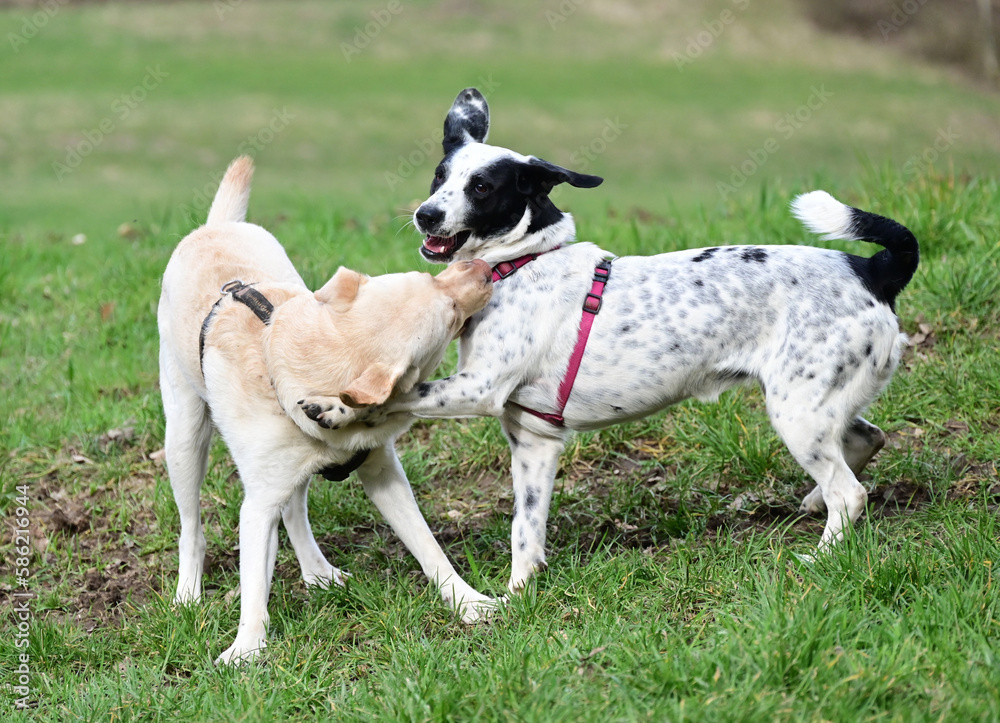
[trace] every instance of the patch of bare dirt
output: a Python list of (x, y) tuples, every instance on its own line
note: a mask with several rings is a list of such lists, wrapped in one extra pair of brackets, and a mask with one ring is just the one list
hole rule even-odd
[[(67, 449), (44, 471), (23, 476), (18, 482), (29, 486), (29, 534), (34, 553), (29, 566), (31, 576), (28, 589), (49, 603), (45, 590), (54, 589), (64, 594), (62, 606), (45, 614), (73, 619), (88, 631), (118, 620), (126, 602), (141, 604), (156, 593), (162, 554), (146, 554), (142, 540), (151, 536), (158, 525), (152, 509), (152, 492), (155, 482), (152, 464), (140, 450), (130, 450), (136, 459), (127, 477), (103, 483), (97, 482), (97, 468), (92, 461), (73, 449)], [(10, 564), (14, 555), (4, 554), (0, 559), (0, 577), (10, 581), (0, 584), (0, 605), (5, 604), (15, 590), (15, 579)], [(130, 447), (132, 436), (112, 429), (111, 437), (104, 435), (98, 443), (106, 449), (111, 445)], [(9, 538), (2, 541), (5, 547), (13, 540)], [(66, 567), (66, 559), (71, 560), (71, 570)]]

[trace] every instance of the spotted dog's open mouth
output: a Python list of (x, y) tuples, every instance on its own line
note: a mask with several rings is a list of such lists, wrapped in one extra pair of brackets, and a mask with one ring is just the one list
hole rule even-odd
[(425, 238), (421, 250), (422, 255), (429, 260), (446, 260), (451, 258), (455, 252), (461, 248), (471, 235), (471, 231), (467, 230), (450, 237), (444, 237), (429, 235)]

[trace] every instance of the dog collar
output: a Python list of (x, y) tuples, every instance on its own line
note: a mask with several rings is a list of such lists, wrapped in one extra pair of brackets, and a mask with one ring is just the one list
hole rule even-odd
[(603, 293), (610, 277), (612, 259), (604, 259), (595, 267), (591, 289), (583, 303), (583, 311), (576, 344), (571, 355), (565, 375), (558, 389), (556, 403), (557, 409), (555, 413), (542, 412), (519, 405), (521, 409), (557, 427), (562, 427), (566, 424), (562, 415), (574, 385), (582, 360), (593, 323), (602, 306)]
[(558, 246), (548, 251), (538, 252), (525, 255), (512, 260), (499, 262), (492, 269), (492, 279), (494, 283), (506, 278), (514, 273), (520, 268), (539, 257), (541, 254), (557, 250), (562, 246)]
[(367, 449), (356, 452), (347, 462), (337, 465), (328, 465), (316, 471), (315, 474), (319, 474), (329, 481), (343, 481), (355, 470), (364, 463), (372, 450)]

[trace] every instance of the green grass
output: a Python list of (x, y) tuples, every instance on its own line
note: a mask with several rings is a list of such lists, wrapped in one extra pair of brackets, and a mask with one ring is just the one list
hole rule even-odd
[[(658, 3), (584, 4), (553, 29), (540, 6), (412, 3), (348, 64), (339, 50), (373, 7), (311, 3), (236, 4), (221, 20), (210, 4), (64, 6), (17, 54), (3, 47), (0, 164), (7, 179), (0, 202), (0, 512), (13, 530), (26, 484), (32, 619), (27, 648), (17, 647), (16, 548), (8, 531), (0, 542), (0, 597), (6, 613), (0, 645), (0, 705), (11, 720), (769, 720), (1000, 720), (997, 581), (1000, 432), (1000, 188), (994, 173), (1000, 150), (987, 128), (1000, 110), (998, 97), (882, 49), (816, 33), (786, 4), (750, 6), (701, 58), (679, 71), (672, 56), (724, 6), (666, 16)], [(581, 236), (622, 255), (738, 242), (818, 244), (787, 213), (791, 195), (820, 185), (852, 204), (897, 218), (921, 241), (921, 269), (899, 300), (900, 325), (915, 340), (893, 382), (869, 413), (891, 438), (868, 471), (869, 507), (844, 545), (811, 566), (795, 557), (815, 547), (823, 521), (795, 517), (797, 503), (812, 484), (770, 430), (758, 390), (729, 392), (716, 404), (684, 403), (649, 419), (573, 438), (563, 456), (548, 526), (550, 569), (487, 625), (465, 627), (456, 622), (355, 482), (315, 484), (309, 497), (313, 527), (330, 561), (354, 573), (348, 588), (307, 593), (283, 537), (270, 604), (270, 646), (259, 665), (219, 670), (211, 662), (232, 640), (238, 619), (236, 535), (241, 495), (237, 473), (222, 443), (215, 445), (203, 495), (209, 562), (204, 605), (173, 607), (178, 521), (165, 471), (150, 455), (162, 447), (163, 423), (156, 377), (155, 309), (160, 276), (174, 244), (204, 215), (199, 200), (243, 142), (286, 105), (297, 116), (260, 153), (250, 216), (277, 233), (309, 284), (317, 286), (342, 263), (373, 274), (421, 266), (403, 207), (424, 194), (436, 151), (392, 189), (384, 178), (426, 137), (436, 142), (443, 112), (458, 89), (493, 77), (494, 141), (565, 163), (618, 115), (629, 127), (583, 170), (608, 177), (596, 191), (558, 191), (558, 203), (575, 210)], [(494, 420), (417, 423), (398, 445), (422, 509), (452, 560), (475, 588), (500, 595), (509, 572), (510, 455)], [(50, 166), (157, 62), (171, 75), (61, 182)], [(819, 83), (835, 95), (742, 186), (723, 200), (717, 187)], [(28, 655), (34, 710), (9, 716), (21, 653)], [(915, 162), (950, 123), (960, 136), (931, 168)], [(3, 10), (0, 38), (21, 30), (24, 11)]]

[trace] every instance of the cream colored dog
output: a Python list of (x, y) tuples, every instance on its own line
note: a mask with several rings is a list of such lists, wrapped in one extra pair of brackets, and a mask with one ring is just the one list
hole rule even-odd
[(337, 429), (325, 429), (310, 418), (298, 401), (308, 396), (335, 396), (355, 407), (382, 403), (430, 375), (470, 315), (484, 308), (492, 293), (491, 270), (483, 261), (456, 263), (437, 276), (415, 272), (370, 278), (343, 267), (315, 294), (307, 288), (277, 240), (263, 228), (244, 222), (253, 170), (251, 158), (240, 157), (229, 166), (204, 225), (183, 239), (172, 255), (164, 275), (158, 313), (160, 337), (160, 379), (166, 422), (166, 462), (181, 521), (178, 603), (200, 598), (205, 547), (199, 500), (214, 423), (226, 441), (244, 484), (245, 498), (240, 511), (241, 614), (236, 640), (215, 662), (227, 663), (254, 657), (265, 645), (268, 595), (276, 558), (278, 518), (283, 520), (307, 585), (343, 584), (343, 573), (326, 561), (313, 536), (307, 517), (307, 490), (313, 473), (340, 480), (356, 467), (366, 492), (450, 605), (469, 623), (486, 613), (494, 601), (472, 589), (454, 570), (424, 521), (393, 447), (395, 438), (412, 423), (410, 415), (393, 415), (378, 425), (348, 422)]

